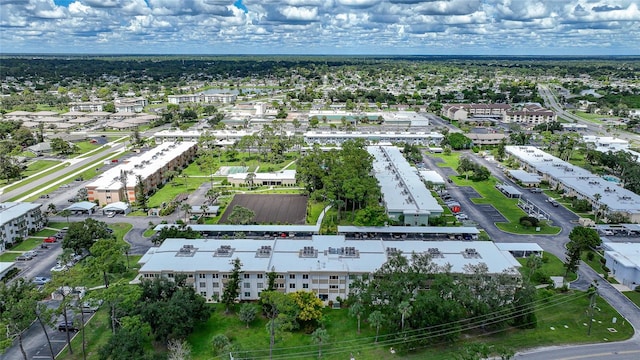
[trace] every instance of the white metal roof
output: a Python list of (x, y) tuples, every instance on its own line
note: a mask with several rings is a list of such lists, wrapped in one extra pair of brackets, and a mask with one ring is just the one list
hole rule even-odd
[[(386, 248), (393, 248), (408, 256), (412, 253), (428, 253), (436, 248), (440, 255), (433, 258), (434, 263), (442, 266), (450, 264), (454, 273), (466, 273), (465, 265), (486, 264), (490, 273), (500, 273), (504, 271), (514, 271), (518, 265), (512, 255), (497, 248), (493, 242), (485, 241), (413, 241), (347, 240), (341, 235), (314, 236), (311, 240), (283, 239), (166, 239), (160, 247), (150, 249), (141, 260), (142, 267), (139, 272), (147, 273), (170, 272), (231, 272), (233, 259), (240, 258), (243, 272), (269, 272), (273, 267), (276, 272), (319, 272), (334, 273), (339, 272), (370, 273), (381, 267), (388, 259), (390, 253)], [(337, 250), (347, 247), (355, 248), (357, 256), (342, 256)], [(215, 251), (225, 245), (231, 248), (229, 256), (218, 256)], [(193, 252), (185, 256), (180, 256), (180, 250), (185, 245), (192, 245)], [(270, 247), (270, 252), (264, 257), (257, 256), (258, 250), (263, 247)], [(305, 247), (312, 249), (309, 257), (301, 254)]]
[(112, 190), (116, 191), (122, 188), (121, 175), (121, 171), (127, 172), (127, 187), (134, 187), (137, 182), (136, 176), (139, 175), (144, 179), (157, 171), (171, 161), (181, 155), (192, 147), (196, 146), (197, 142), (182, 142), (176, 143), (166, 142), (136, 157), (132, 158), (126, 163), (121, 164), (106, 171), (94, 181), (87, 185), (88, 188), (95, 188), (99, 190)]
[(367, 151), (374, 157), (373, 166), (374, 174), (380, 185), (384, 200), (388, 211), (391, 212), (405, 212), (442, 213), (443, 209), (425, 186), (420, 177), (416, 174), (415, 169), (411, 167), (397, 147), (389, 146), (368, 146)]
[(626, 267), (634, 267), (640, 270), (640, 243), (619, 243), (607, 242), (602, 245), (606, 248), (605, 253), (615, 259)]
[(40, 208), (42, 204), (26, 202), (4, 202), (0, 204), (0, 226), (14, 219), (24, 215), (28, 212)]

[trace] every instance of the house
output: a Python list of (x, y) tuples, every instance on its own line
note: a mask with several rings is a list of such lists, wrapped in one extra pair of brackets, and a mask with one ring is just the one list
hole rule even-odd
[(606, 261), (606, 265), (610, 270), (612, 275), (622, 284), (634, 290), (640, 285), (640, 243), (625, 243), (603, 242), (602, 245), (604, 249), (604, 257)]

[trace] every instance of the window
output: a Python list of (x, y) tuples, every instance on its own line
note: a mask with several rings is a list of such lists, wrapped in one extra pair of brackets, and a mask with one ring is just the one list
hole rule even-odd
[(263, 283), (257, 283), (257, 287), (258, 289), (262, 289), (263, 287)]
[(264, 278), (263, 277), (263, 274), (257, 274), (257, 278), (260, 279)]
[(303, 279), (308, 279), (309, 277), (309, 275), (308, 274), (304, 274), (302, 275)]
[(350, 280), (354, 280), (357, 279), (357, 275), (353, 274), (350, 274), (349, 277)]
[(336, 275), (331, 275), (330, 278), (330, 280), (338, 280), (338, 276)]
[(212, 274), (212, 278), (218, 278), (219, 276), (219, 274), (215, 273), (216, 274)]
[(251, 297), (251, 293), (249, 292), (244, 292), (244, 297)]
[(295, 274), (289, 274), (289, 279), (295, 279), (296, 278)]
[(222, 277), (223, 279), (227, 279), (228, 278), (228, 274), (223, 274)]
[(277, 277), (277, 279), (284, 279), (284, 275), (280, 274), (278, 274)]
[(329, 288), (332, 289), (338, 289), (338, 285), (330, 285)]
[(200, 294), (201, 296), (206, 297), (207, 294), (206, 291), (201, 291)]
[(290, 285), (289, 283), (289, 287), (290, 289), (294, 289), (296, 288), (296, 284), (295, 283), (291, 283)]
[(284, 288), (284, 283), (281, 283), (279, 284), (278, 285), (279, 288)]
[(168, 276), (166, 277), (170, 278), (174, 278), (174, 274), (172, 273), (170, 273), (166, 275)]
[(306, 283), (302, 285), (303, 287), (303, 289), (308, 289), (309, 288), (309, 284)]
[(250, 278), (250, 274), (246, 274), (245, 272), (244, 276), (244, 279), (249, 279)]
[(206, 274), (199, 274), (199, 278), (201, 279), (205, 279), (206, 278)]
[(251, 287), (251, 283), (249, 282), (245, 282), (244, 284), (244, 288), (246, 289), (250, 289)]
[(200, 282), (199, 285), (199, 287), (204, 288), (202, 287), (206, 287), (206, 283), (204, 282)]
[(212, 286), (215, 288), (219, 287), (219, 283), (217, 282), (213, 282)]

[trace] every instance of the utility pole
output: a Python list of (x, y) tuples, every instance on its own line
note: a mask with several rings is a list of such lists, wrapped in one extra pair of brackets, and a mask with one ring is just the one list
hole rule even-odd
[(590, 301), (589, 310), (590, 314), (589, 318), (588, 331), (587, 335), (590, 335), (593, 321), (595, 305), (595, 301), (597, 296), (597, 282), (594, 282), (594, 284), (590, 286), (588, 292), (590, 296)]

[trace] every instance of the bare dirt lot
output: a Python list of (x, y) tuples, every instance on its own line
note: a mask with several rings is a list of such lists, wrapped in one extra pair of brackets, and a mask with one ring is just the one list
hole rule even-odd
[(270, 194), (266, 195), (248, 194), (236, 194), (219, 221), (221, 223), (227, 223), (227, 218), (231, 213), (234, 206), (239, 205), (245, 207), (254, 211), (256, 215), (253, 221), (259, 224), (292, 224), (301, 225), (305, 224), (308, 197), (303, 195), (295, 194)]

